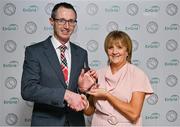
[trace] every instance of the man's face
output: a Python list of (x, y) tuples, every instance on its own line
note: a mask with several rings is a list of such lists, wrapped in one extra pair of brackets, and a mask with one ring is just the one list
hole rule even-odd
[(50, 22), (54, 29), (54, 35), (60, 42), (65, 44), (70, 38), (70, 37), (74, 30), (76, 26), (76, 17), (75, 13), (72, 9), (68, 9), (63, 7), (59, 7), (61, 8), (58, 8), (55, 19), (50, 19)]

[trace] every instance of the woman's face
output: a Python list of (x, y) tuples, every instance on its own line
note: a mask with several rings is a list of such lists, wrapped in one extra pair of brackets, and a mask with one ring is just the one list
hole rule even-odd
[(128, 55), (127, 48), (120, 43), (121, 44), (117, 43), (119, 44), (114, 44), (111, 46), (109, 46), (107, 52), (110, 63), (112, 65), (120, 66), (125, 64), (127, 60), (126, 60)]

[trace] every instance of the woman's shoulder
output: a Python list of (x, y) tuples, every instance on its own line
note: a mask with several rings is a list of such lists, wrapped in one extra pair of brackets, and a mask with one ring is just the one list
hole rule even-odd
[(130, 73), (134, 73), (136, 76), (136, 74), (141, 75), (146, 75), (144, 71), (139, 67), (136, 66), (136, 65), (128, 63), (128, 69)]

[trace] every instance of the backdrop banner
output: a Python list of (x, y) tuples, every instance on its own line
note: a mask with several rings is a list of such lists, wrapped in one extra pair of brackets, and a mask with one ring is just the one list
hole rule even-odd
[[(127, 32), (133, 40), (133, 50), (132, 63), (144, 70), (148, 75), (154, 91), (154, 94), (152, 95), (145, 101), (142, 114), (143, 120), (143, 125), (150, 126), (180, 126), (180, 73), (180, 20), (180, 0), (88, 0), (63, 0), (73, 4), (78, 13), (77, 26), (72, 36), (71, 41), (87, 50), (89, 59), (89, 64), (91, 68), (96, 69), (106, 66), (107, 62), (107, 57), (104, 50), (104, 41), (107, 34), (113, 30), (121, 30)], [(52, 35), (52, 28), (49, 22), (51, 11), (54, 5), (62, 0), (0, 0), (0, 40), (1, 44), (0, 49), (0, 72), (1, 70), (0, 79), (0, 126), (28, 126), (30, 125), (33, 103), (29, 102), (23, 100), (20, 94), (22, 70), (25, 47), (39, 42), (46, 39), (50, 35)], [(86, 117), (86, 125), (90, 125), (91, 117)]]

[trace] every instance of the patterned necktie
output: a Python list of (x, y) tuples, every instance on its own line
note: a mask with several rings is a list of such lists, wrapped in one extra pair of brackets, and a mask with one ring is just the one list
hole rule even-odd
[(65, 82), (68, 83), (68, 72), (67, 59), (65, 57), (65, 50), (68, 48), (64, 45), (62, 45), (60, 46), (61, 56), (61, 68), (63, 72), (64, 76)]

